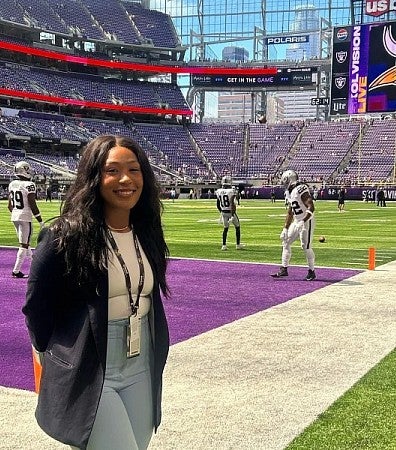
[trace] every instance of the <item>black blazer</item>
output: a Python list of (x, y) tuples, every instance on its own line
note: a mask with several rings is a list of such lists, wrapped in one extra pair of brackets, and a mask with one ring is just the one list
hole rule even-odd
[[(43, 352), (43, 370), (36, 414), (37, 422), (43, 430), (58, 441), (85, 449), (93, 426), (103, 386), (106, 363), (108, 313), (108, 280), (107, 273), (92, 274), (92, 281), (80, 285), (71, 277), (65, 275), (66, 269), (63, 254), (55, 251), (53, 233), (45, 228), (40, 234), (29, 275), (26, 302), (22, 309), (33, 345), (38, 351)], [(154, 425), (156, 430), (161, 420), (162, 375), (169, 348), (169, 337), (167, 324), (158, 284), (155, 280), (150, 315), (150, 324), (154, 345), (153, 406)]]

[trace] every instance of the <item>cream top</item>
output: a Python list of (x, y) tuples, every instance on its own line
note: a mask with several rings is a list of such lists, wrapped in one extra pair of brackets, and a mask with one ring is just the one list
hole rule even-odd
[[(108, 268), (109, 286), (109, 304), (108, 315), (109, 320), (114, 320), (127, 318), (131, 315), (131, 311), (124, 273), (116, 255), (114, 253), (112, 249), (109, 250), (109, 264)], [(127, 266), (132, 286), (132, 295), (135, 302), (138, 290), (140, 272), (132, 232), (125, 233), (111, 232), (114, 238), (124, 261)], [(139, 313), (142, 317), (149, 312), (151, 304), (151, 295), (154, 283), (152, 270), (145, 254), (139, 243), (140, 252), (143, 260), (145, 277), (143, 288), (139, 301)]]

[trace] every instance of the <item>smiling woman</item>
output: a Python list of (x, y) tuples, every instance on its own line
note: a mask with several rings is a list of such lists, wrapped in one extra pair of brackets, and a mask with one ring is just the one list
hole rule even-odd
[(149, 162), (142, 148), (129, 138), (118, 136), (99, 136), (88, 144), (81, 157), (76, 179), (66, 196), (60, 217), (41, 232), (30, 272), (26, 302), (23, 308), (33, 347), (43, 367), (36, 417), (43, 430), (59, 441), (79, 449), (100, 450), (129, 448), (133, 450), (146, 449), (161, 420), (162, 375), (169, 348), (168, 328), (160, 293), (168, 294), (166, 275), (168, 251), (164, 238), (161, 221), (162, 207), (159, 196), (160, 190)]
[(104, 213), (106, 222), (109, 228), (114, 231), (128, 231), (130, 226), (129, 219), (130, 210), (134, 207), (139, 200), (143, 187), (143, 177), (139, 162), (136, 155), (128, 148), (118, 145), (110, 149), (103, 171), (100, 190), (104, 203)]

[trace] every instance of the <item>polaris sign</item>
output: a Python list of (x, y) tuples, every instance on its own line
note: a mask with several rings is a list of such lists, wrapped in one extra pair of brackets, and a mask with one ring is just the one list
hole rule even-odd
[(265, 45), (289, 44), (304, 43), (310, 42), (309, 41), (309, 35), (295, 35), (291, 36), (279, 36), (269, 37), (265, 38)]

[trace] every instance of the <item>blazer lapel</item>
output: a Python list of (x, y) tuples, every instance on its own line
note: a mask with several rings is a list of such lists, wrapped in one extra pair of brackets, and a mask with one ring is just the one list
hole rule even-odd
[(105, 369), (106, 365), (107, 338), (108, 316), (108, 278), (106, 273), (99, 276), (96, 286), (95, 291), (91, 293), (87, 301), (90, 321), (92, 331), (96, 345), (99, 357), (104, 369)]

